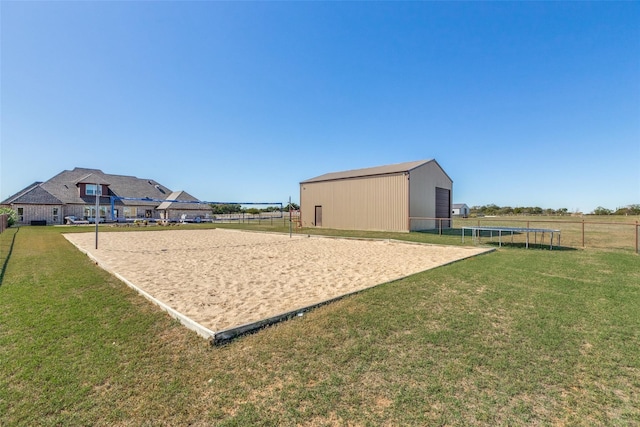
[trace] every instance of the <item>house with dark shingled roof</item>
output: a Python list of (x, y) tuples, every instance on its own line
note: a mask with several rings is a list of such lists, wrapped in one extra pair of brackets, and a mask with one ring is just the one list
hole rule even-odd
[[(96, 218), (96, 193), (98, 193), (99, 217), (106, 221), (121, 221), (137, 219), (168, 219), (177, 220), (184, 216), (190, 218), (205, 217), (211, 212), (206, 204), (169, 202), (164, 200), (175, 200), (189, 202), (199, 202), (196, 198), (184, 191), (173, 191), (154, 180), (121, 175), (106, 174), (97, 169), (76, 168), (70, 171), (66, 170), (44, 182), (35, 182), (1, 202), (0, 206), (9, 207), (17, 212), (17, 223), (22, 224), (32, 224), (36, 223), (53, 225), (65, 223), (65, 217), (72, 216), (83, 219)], [(111, 210), (111, 196), (115, 196), (113, 217)]]

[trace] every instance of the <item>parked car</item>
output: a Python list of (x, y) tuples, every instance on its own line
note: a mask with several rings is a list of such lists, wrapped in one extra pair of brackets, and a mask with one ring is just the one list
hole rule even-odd
[[(95, 224), (95, 218), (93, 217), (87, 217), (88, 223), (92, 223)], [(101, 217), (98, 220), (99, 223), (104, 223), (105, 221), (105, 219)]]
[(89, 221), (83, 219), (75, 216), (67, 216), (63, 219), (65, 219), (65, 224), (69, 225), (74, 224), (89, 224)]

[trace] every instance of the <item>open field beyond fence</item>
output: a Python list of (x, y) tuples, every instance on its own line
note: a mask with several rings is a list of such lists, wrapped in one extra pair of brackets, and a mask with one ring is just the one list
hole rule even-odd
[[(426, 230), (422, 233), (408, 233), (403, 239), (414, 241), (448, 244), (460, 244), (462, 227), (477, 226), (491, 226), (559, 229), (561, 233), (561, 247), (578, 249), (585, 248), (618, 249), (640, 252), (640, 217), (636, 216), (590, 216), (582, 218), (566, 216), (551, 217), (545, 216), (517, 216), (443, 219), (433, 218), (420, 218), (434, 220), (437, 229)], [(223, 227), (256, 230), (267, 230), (300, 234), (345, 235), (356, 235), (385, 238), (396, 233), (369, 231), (361, 231), (335, 230), (311, 227), (307, 228), (299, 228), (296, 221), (290, 222), (288, 214), (284, 213), (282, 217), (275, 218), (245, 215), (232, 220), (224, 219), (215, 221), (211, 224), (198, 224), (197, 227)], [(525, 236), (515, 234), (514, 243), (524, 245)], [(427, 238), (419, 234), (437, 234), (441, 238)], [(189, 224), (174, 225), (182, 228), (189, 227)], [(439, 226), (451, 222), (451, 228)], [(490, 239), (481, 239), (485, 243), (491, 243)], [(549, 235), (545, 235), (547, 246)], [(494, 243), (498, 244), (496, 236)], [(141, 225), (136, 223), (137, 229)]]
[[(461, 238), (461, 228), (471, 226), (491, 226), (559, 229), (561, 233), (561, 246), (575, 248), (582, 248), (625, 249), (640, 252), (640, 216), (591, 216), (583, 217), (561, 216), (552, 217), (546, 216), (517, 216), (445, 219), (431, 218), (420, 218), (435, 220), (438, 229), (426, 231), (430, 233), (436, 232), (445, 236), (456, 235)], [(285, 213), (281, 218), (262, 218), (258, 216), (248, 216), (240, 217), (234, 221), (218, 221), (216, 225), (243, 228), (248, 227), (287, 230), (289, 223), (289, 216)], [(307, 233), (332, 234), (331, 230), (311, 228), (297, 228), (294, 221), (292, 229), (293, 233)], [(525, 240), (525, 235), (517, 235), (513, 237), (515, 243), (524, 244)], [(440, 224), (445, 223), (452, 221), (452, 227), (440, 229)], [(544, 235), (548, 242), (549, 235)], [(447, 244), (454, 243), (448, 240)]]
[[(0, 425), (218, 425), (222, 426), (439, 425), (491, 426), (498, 425), (640, 425), (640, 257), (628, 249), (525, 250), (515, 245), (379, 286), (219, 347), (214, 348), (99, 267), (63, 238), (60, 232), (87, 231), (84, 227), (13, 227), (0, 235), (0, 264), (4, 266), (0, 284)], [(460, 236), (423, 233), (371, 233), (322, 231), (347, 236), (381, 237), (460, 244)], [(101, 232), (125, 231), (102, 225)]]
[[(454, 227), (459, 228), (474, 225), (559, 229), (561, 233), (561, 246), (580, 248), (586, 247), (595, 248), (628, 249), (638, 252), (638, 235), (640, 227), (639, 217), (630, 217), (616, 216), (614, 217), (595, 217), (584, 219), (569, 217), (558, 217), (554, 218), (536, 217), (520, 218), (506, 217), (458, 219), (454, 220)], [(516, 241), (522, 242), (522, 238)]]
[[(456, 237), (461, 238), (462, 227), (477, 226), (491, 226), (557, 229), (561, 230), (561, 246), (568, 248), (588, 248), (619, 249), (640, 252), (640, 216), (619, 216), (591, 216), (582, 218), (563, 216), (554, 217), (540, 216), (517, 217), (513, 216), (499, 217), (465, 218), (444, 219), (430, 218), (421, 218), (434, 220), (438, 227), (433, 230), (426, 230), (426, 234), (439, 234), (443, 238), (439, 241), (435, 240), (431, 241), (437, 243), (456, 244), (455, 240), (447, 237)], [(247, 218), (234, 224), (217, 224), (221, 226), (228, 226), (240, 228), (251, 227), (259, 229), (263, 227), (278, 227), (282, 231), (286, 231), (288, 226), (288, 218), (286, 217), (272, 221)], [(332, 230), (309, 228), (298, 228), (294, 225), (292, 229), (294, 233), (306, 233), (333, 234)], [(523, 245), (525, 241), (525, 235), (514, 235), (514, 243)], [(357, 232), (371, 236), (385, 236), (386, 232)], [(440, 222), (445, 223), (452, 221), (452, 228), (440, 228)], [(408, 240), (421, 240), (414, 236), (410, 236)], [(486, 243), (490, 242), (489, 238), (481, 240)], [(545, 235), (547, 246), (549, 236)], [(535, 236), (531, 235), (532, 243)], [(493, 242), (497, 242), (497, 235)], [(348, 234), (353, 232), (343, 231)], [(413, 235), (419, 233), (409, 233)]]

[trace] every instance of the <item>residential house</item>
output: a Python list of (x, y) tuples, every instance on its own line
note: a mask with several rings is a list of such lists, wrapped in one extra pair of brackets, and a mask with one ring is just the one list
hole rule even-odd
[[(0, 203), (0, 206), (7, 206), (17, 211), (17, 224), (65, 224), (65, 217), (73, 216), (78, 218), (94, 220), (97, 214), (101, 221), (122, 221), (138, 219), (168, 219), (179, 220), (181, 215), (188, 215), (193, 218), (204, 217), (210, 213), (209, 205), (196, 203), (197, 199), (184, 191), (174, 192), (156, 181), (129, 176), (106, 174), (99, 169), (76, 168), (70, 171), (66, 170), (46, 181), (33, 183)], [(189, 202), (177, 208), (181, 204), (176, 201), (184, 201)], [(96, 196), (99, 211), (96, 214)]]

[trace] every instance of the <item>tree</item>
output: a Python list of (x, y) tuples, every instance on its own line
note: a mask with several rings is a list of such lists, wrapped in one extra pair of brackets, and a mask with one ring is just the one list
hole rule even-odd
[(17, 214), (16, 211), (10, 208), (6, 207), (2, 207), (1, 209), (0, 207), (0, 215), (7, 214), (8, 216), (8, 226), (10, 227), (14, 224), (15, 224), (17, 218)]
[(594, 208), (593, 214), (598, 215), (611, 215), (612, 213), (613, 212), (609, 209), (605, 208), (601, 206), (598, 206), (595, 210)]
[(509, 206), (505, 206), (498, 209), (497, 213), (499, 214), (497, 215), (511, 215), (514, 213), (514, 209), (513, 208)]
[(240, 213), (242, 212), (242, 208), (240, 204), (211, 204), (212, 214), (223, 214)]
[(278, 212), (280, 211), (280, 207), (278, 206), (269, 206), (260, 210), (262, 212)]
[(615, 215), (629, 215), (630, 210), (629, 207), (619, 207), (612, 213)]
[(623, 207), (621, 207), (617, 208), (615, 212), (612, 213), (615, 215), (640, 215), (640, 204), (634, 204)]
[(294, 210), (298, 210), (301, 208), (295, 203), (292, 202), (288, 204), (282, 209), (285, 211)]
[[(470, 215), (497, 215), (501, 216), (510, 215), (567, 215), (569, 210), (566, 208), (555, 209), (549, 208), (544, 209), (537, 206), (518, 206), (514, 207), (506, 206), (501, 207), (494, 204), (487, 204), (489, 205), (477, 206), (472, 206), (470, 209)], [(639, 207), (639, 215), (640, 213), (640, 205), (634, 205)]]
[(541, 215), (543, 212), (542, 208), (538, 207), (531, 207), (530, 210), (531, 214), (536, 215)]
[(495, 215), (497, 214), (500, 207), (494, 204), (490, 204), (483, 207), (483, 213), (486, 215)]

